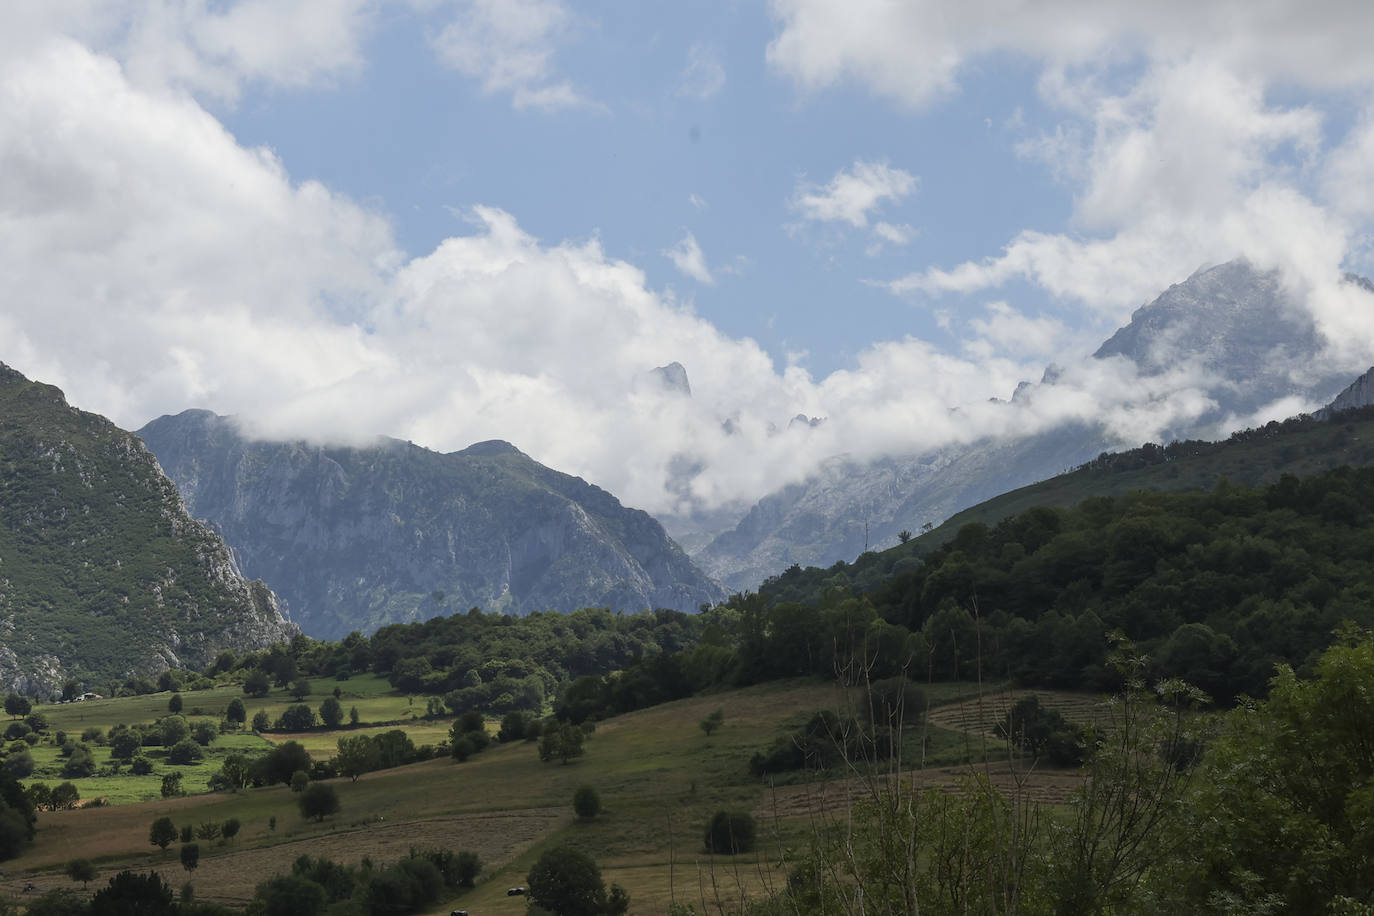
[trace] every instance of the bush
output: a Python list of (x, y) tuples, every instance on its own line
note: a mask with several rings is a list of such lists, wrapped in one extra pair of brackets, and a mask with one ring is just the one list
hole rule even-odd
[(225, 717), (229, 722), (241, 725), (246, 721), (246, 709), (241, 699), (235, 697), (229, 703), (226, 709)]
[(573, 808), (580, 819), (591, 819), (597, 816), (601, 810), (601, 804), (598, 793), (590, 786), (583, 786), (576, 790), (573, 800)]
[(150, 775), (153, 771), (153, 766), (150, 760), (145, 757), (140, 756), (133, 759), (131, 766), (131, 772), (135, 775)]
[(310, 782), (308, 773), (304, 771), (297, 771), (291, 776), (290, 787), (293, 792), (298, 793), (302, 792), (306, 789)]
[(4, 766), (17, 778), (26, 778), (32, 775), (35, 765), (32, 755), (25, 750), (20, 752), (11, 752), (4, 760)]
[(265, 710), (260, 710), (254, 715), (251, 725), (253, 731), (262, 732), (269, 730), (271, 726), (271, 721), (269, 715)]
[(171, 818), (163, 816), (157, 819), (150, 825), (149, 836), (150, 845), (155, 845), (164, 850), (178, 838), (179, 832)]
[(60, 773), (66, 779), (89, 777), (95, 773), (95, 763), (91, 753), (85, 746), (76, 746), (70, 756), (64, 764)]
[(270, 691), (271, 687), (270, 681), (266, 673), (258, 669), (248, 674), (244, 682), (243, 691), (247, 696), (258, 698), (266, 697)]
[(342, 723), (344, 715), (342, 706), (337, 698), (331, 696), (326, 698), (319, 707), (319, 715), (326, 728), (332, 729), (336, 728)]
[(750, 852), (754, 848), (756, 828), (754, 818), (746, 812), (728, 812), (722, 809), (712, 817), (705, 830), (704, 841), (705, 851), (709, 853), (731, 855)]
[(868, 697), (870, 714), (875, 725), (888, 728), (907, 728), (922, 725), (928, 704), (924, 690), (904, 676), (898, 676), (871, 683)]
[(191, 734), (196, 743), (202, 746), (209, 746), (213, 741), (218, 733), (216, 727), (209, 722), (203, 720), (196, 723), (191, 730)]
[(204, 752), (197, 742), (190, 738), (185, 738), (173, 746), (168, 753), (168, 761), (174, 765), (191, 765), (203, 758)]

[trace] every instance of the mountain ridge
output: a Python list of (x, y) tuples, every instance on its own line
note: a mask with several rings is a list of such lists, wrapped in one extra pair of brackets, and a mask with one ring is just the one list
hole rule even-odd
[(355, 629), (370, 631), (385, 624), (418, 620), (475, 606), (513, 613), (598, 606), (627, 611), (660, 607), (689, 611), (724, 598), (724, 591), (697, 568), (648, 513), (624, 507), (612, 494), (582, 480), (542, 466), (508, 442), (492, 439), (446, 455), (395, 439), (379, 438), (372, 446), (358, 447), (247, 439), (230, 419), (200, 410), (154, 419), (140, 431), (197, 516), (210, 520), (236, 548), (246, 569), (272, 583), (308, 634), (338, 639)]

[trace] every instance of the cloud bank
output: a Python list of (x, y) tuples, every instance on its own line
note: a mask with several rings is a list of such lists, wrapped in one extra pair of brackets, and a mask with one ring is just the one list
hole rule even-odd
[[(0, 275), (6, 277), (0, 359), (66, 390), (72, 402), (131, 427), (194, 405), (242, 416), (259, 435), (358, 441), (383, 432), (445, 451), (504, 437), (543, 462), (603, 485), (630, 504), (663, 513), (747, 502), (810, 473), (823, 458), (845, 452), (860, 458), (1042, 430), (1069, 420), (1101, 420), (1124, 441), (1148, 439), (1209, 409), (1212, 380), (1192, 366), (1141, 379), (1120, 361), (1073, 361), (1055, 386), (1013, 407), (1000, 402), (1058, 352), (1091, 349), (1059, 318), (1025, 312), (990, 292), (1014, 279), (1038, 285), (1068, 307), (1112, 323), (1203, 262), (1245, 254), (1261, 266), (1277, 266), (1328, 339), (1330, 364), (1359, 372), (1374, 359), (1374, 324), (1368, 295), (1336, 282), (1374, 213), (1374, 126), (1368, 111), (1345, 136), (1329, 139), (1316, 106), (1275, 101), (1268, 88), (1279, 83), (1356, 93), (1374, 108), (1367, 14), (1338, 25), (1339, 4), (1260, 11), (1230, 30), (1237, 4), (1072, 5), (1081, 25), (1064, 30), (1056, 3), (1026, 4), (1006, 19), (942, 5), (948, 16), (931, 19), (924, 4), (774, 2), (780, 32), (767, 51), (771, 65), (807, 92), (850, 81), (909, 108), (932, 105), (956, 92), (966, 65), (994, 52), (1026, 55), (1042, 64), (1041, 96), (1064, 116), (1064, 130), (1022, 137), (1021, 155), (1053, 167), (1075, 198), (1073, 233), (1026, 229), (985, 259), (916, 269), (889, 284), (901, 296), (990, 295), (969, 318), (950, 318), (954, 349), (911, 337), (876, 343), (824, 378), (776, 360), (752, 340), (728, 336), (593, 239), (539, 240), (494, 201), (471, 207), (453, 236), (420, 257), (399, 251), (387, 217), (318, 183), (297, 181), (269, 150), (242, 147), (197, 101), (197, 94), (233, 99), (249, 81), (294, 85), (345, 78), (357, 70), (373, 3), (330, 4), (325, 17), (311, 3), (141, 4), (133, 18), (70, 0), (14, 7), (0, 43)], [(449, 5), (455, 19), (434, 41), (438, 54), (484, 87), (535, 111), (586, 102), (558, 73), (553, 56), (570, 14), (559, 2), (471, 3)], [(800, 185), (789, 202), (798, 219), (867, 231), (886, 244), (909, 244), (915, 230), (880, 219), (881, 208), (915, 194), (916, 174), (859, 158), (822, 185)], [(688, 369), (693, 397), (673, 397), (634, 382), (651, 368), (677, 361)], [(699, 282), (713, 277), (691, 233), (664, 253)], [(294, 29), (304, 29), (299, 46), (259, 39)], [(787, 425), (798, 412), (827, 423)]]

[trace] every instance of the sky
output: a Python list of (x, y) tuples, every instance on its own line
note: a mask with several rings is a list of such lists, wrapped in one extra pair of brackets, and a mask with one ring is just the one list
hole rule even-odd
[[(0, 360), (128, 428), (195, 406), (238, 416), (253, 434), (356, 443), (381, 433), (445, 451), (495, 437), (661, 516), (744, 504), (812, 472), (826, 456), (906, 453), (1084, 418), (1104, 419), (1125, 443), (1146, 440), (1207, 403), (1186, 371), (1155, 380), (1087, 358), (1138, 307), (1200, 267), (1242, 256), (1280, 276), (1328, 342), (1322, 363), (1356, 375), (1374, 363), (1374, 307), (1340, 280), (1343, 270), (1374, 275), (1374, 8), (1365, 2), (1017, 0), (696, 0), (678, 4), (555, 0), (13, 0), (0, 6)], [(986, 406), (1055, 363), (1063, 369), (1055, 394), (1012, 416)], [(686, 367), (691, 397), (657, 384), (649, 371), (675, 361)], [(788, 424), (798, 413), (825, 423)]]

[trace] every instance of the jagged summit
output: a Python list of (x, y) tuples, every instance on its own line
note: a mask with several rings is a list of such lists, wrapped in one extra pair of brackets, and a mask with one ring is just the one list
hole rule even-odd
[(524, 456), (523, 452), (511, 443), (503, 440), (494, 439), (476, 443), (451, 454), (464, 456), (483, 457), (490, 457), (504, 455), (513, 455)]
[(652, 369), (649, 375), (654, 378), (663, 390), (691, 397), (691, 388), (686, 370), (681, 363), (675, 361), (663, 366)]

